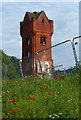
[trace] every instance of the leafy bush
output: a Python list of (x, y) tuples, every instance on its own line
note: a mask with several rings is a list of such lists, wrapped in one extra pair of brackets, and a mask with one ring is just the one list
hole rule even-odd
[(13, 79), (17, 77), (21, 77), (20, 69), (19, 64), (19, 60), (15, 57), (11, 56), (13, 57), (9, 56), (8, 57), (5, 53), (4, 55), (4, 52), (2, 52), (2, 77), (4, 78), (5, 77), (9, 79)]

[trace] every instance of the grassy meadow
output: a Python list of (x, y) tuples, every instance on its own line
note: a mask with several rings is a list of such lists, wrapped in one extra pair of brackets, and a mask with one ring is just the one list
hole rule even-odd
[(60, 76), (63, 74), (60, 74), (57, 79), (51, 78), (50, 79), (44, 78), (42, 79), (38, 77), (32, 75), (26, 78), (17, 78), (13, 80), (9, 80), (3, 79), (2, 92), (2, 117), (5, 118), (79, 118), (79, 79), (79, 75), (77, 74), (71, 75), (73, 76), (66, 75), (62, 77)]

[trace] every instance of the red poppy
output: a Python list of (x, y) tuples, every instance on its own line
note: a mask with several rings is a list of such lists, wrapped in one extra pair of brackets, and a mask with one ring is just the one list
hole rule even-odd
[(13, 103), (13, 100), (9, 100), (10, 103)]
[(64, 77), (66, 75), (61, 75), (61, 77)]
[(19, 111), (19, 109), (17, 108), (14, 110)]
[(36, 99), (34, 97), (30, 97), (31, 101), (32, 100)]
[(44, 89), (46, 87), (43, 86), (40, 88)]
[(61, 72), (60, 74), (62, 74)]
[(58, 77), (54, 77), (54, 79), (58, 79)]
[(10, 113), (15, 113), (15, 111), (10, 111)]
[(48, 93), (48, 95), (52, 95), (52, 93)]

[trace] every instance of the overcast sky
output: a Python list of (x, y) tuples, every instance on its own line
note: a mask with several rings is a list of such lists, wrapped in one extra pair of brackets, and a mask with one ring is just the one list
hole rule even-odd
[[(2, 36), (2, 48), (4, 52), (8, 55), (12, 56), (16, 56), (17, 58), (21, 58), (22, 56), (22, 40), (20, 36), (20, 21), (22, 21), (26, 12), (27, 11), (32, 12), (36, 11), (39, 12), (42, 10), (44, 10), (48, 18), (48, 19), (52, 19), (54, 22), (54, 33), (52, 37), (52, 45), (56, 44), (60, 42), (64, 41), (68, 39), (72, 39), (74, 37), (79, 35), (79, 3), (77, 2), (21, 2), (6, 2), (2, 3), (2, 12), (0, 9), (0, 13), (2, 13), (2, 34), (0, 33), (0, 37)], [(74, 64), (74, 60), (71, 45), (69, 41), (68, 43), (57, 47), (52, 49), (52, 53), (55, 65), (62, 64), (63, 64), (68, 67), (69, 66), (73, 66)], [(78, 44), (76, 47), (78, 51)], [(0, 5), (1, 7), (1, 2)], [(1, 23), (1, 18), (0, 21)], [(0, 47), (1, 49), (1, 44)], [(1, 31), (1, 27), (0, 29)], [(77, 55), (78, 53), (77, 51)]]

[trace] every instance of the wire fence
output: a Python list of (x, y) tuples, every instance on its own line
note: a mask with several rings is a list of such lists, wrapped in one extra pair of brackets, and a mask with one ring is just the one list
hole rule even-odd
[(64, 73), (69, 73), (70, 71), (70, 74), (73, 66), (74, 70), (74, 73), (76, 73), (75, 68), (76, 70), (76, 66), (80, 60), (79, 57), (79, 39), (81, 36), (80, 36), (73, 38), (72, 42), (71, 40), (67, 40), (63, 42), (57, 44), (53, 46), (51, 46), (48, 48), (46, 48), (36, 52), (36, 53), (30, 55), (23, 58), (22, 61), (23, 61), (22, 64), (22, 69), (23, 71), (21, 73), (23, 72), (24, 77), (25, 75), (29, 75), (33, 73), (37, 73), (43, 75), (44, 75), (44, 74), (48, 76), (48, 75), (52, 75), (52, 73), (55, 77), (58, 73), (62, 72), (60, 73), (66, 74)]
[[(61, 73), (65, 74), (69, 74), (72, 73), (72, 74), (76, 73), (77, 69), (76, 67), (78, 63), (81, 63), (81, 57), (80, 50), (79, 50), (81, 43), (80, 45), (81, 38), (80, 38), (81, 36), (77, 36), (79, 37), (75, 37), (75, 39), (71, 40), (67, 40), (59, 43), (52, 46), (48, 46), (50, 47), (48, 49), (45, 45), (44, 47), (46, 48), (39, 51), (36, 51), (36, 53), (30, 54), (27, 55), (29, 56), (26, 56), (19, 60), (20, 69), (22, 77), (23, 76), (28, 76), (34, 73), (38, 74), (36, 75), (41, 75), (41, 76), (45, 75), (46, 77), (55, 76), (56, 76)], [(8, 70), (9, 72), (9, 67), (8, 65), (3, 63), (3, 67), (2, 71), (4, 76), (7, 76)], [(13, 72), (15, 69), (14, 67), (14, 69)]]
[[(67, 69), (75, 65), (75, 63), (72, 49), (71, 44), (72, 43), (68, 42), (67, 43), (59, 45), (59, 46), (52, 48), (53, 53), (51, 54), (53, 54), (54, 66), (60, 65), (60, 64), (64, 66), (65, 68), (66, 69)], [(62, 69), (62, 68), (63, 67), (59, 68)]]

